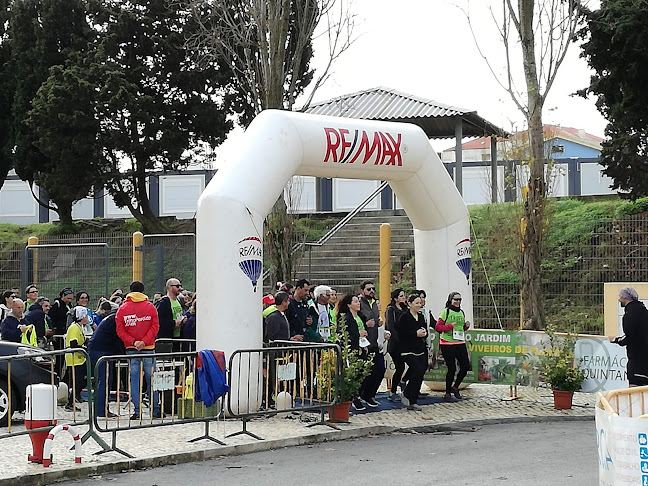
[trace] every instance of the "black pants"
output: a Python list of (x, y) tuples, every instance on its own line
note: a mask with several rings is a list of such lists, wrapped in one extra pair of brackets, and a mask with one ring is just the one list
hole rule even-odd
[(392, 354), (390, 353), (393, 362), (395, 367), (394, 373), (392, 377), (391, 388), (391, 393), (397, 393), (397, 388), (403, 376), (405, 368), (405, 362), (403, 358), (400, 354), (400, 352), (395, 352)]
[(359, 391), (360, 397), (364, 399), (374, 398), (379, 388), (385, 373), (384, 356), (378, 351), (369, 354), (369, 359), (372, 359), (373, 362), (370, 373), (364, 380)]
[[(446, 393), (451, 393), (454, 379), (454, 387), (458, 388), (468, 372), (470, 365), (467, 348), (464, 342), (460, 344), (449, 345), (441, 344), (440, 346), (441, 352), (444, 358), (447, 367), (446, 382)], [(457, 371), (456, 363), (459, 362), (459, 371), (456, 375), (456, 380), (454, 375)]]
[[(67, 383), (69, 388), (68, 401), (67, 405), (72, 407), (73, 401), (73, 393), (75, 401), (80, 403), (82, 401), (81, 394), (82, 389), (86, 387), (86, 365), (85, 364), (79, 364), (75, 366), (67, 366)], [(74, 380), (72, 377), (74, 374)]]
[(410, 404), (416, 404), (427, 366), (426, 367), (427, 360), (424, 361), (419, 355), (407, 354), (403, 356), (403, 358), (408, 367), (409, 378), (407, 382), (407, 385), (403, 393), (405, 397), (409, 400)]

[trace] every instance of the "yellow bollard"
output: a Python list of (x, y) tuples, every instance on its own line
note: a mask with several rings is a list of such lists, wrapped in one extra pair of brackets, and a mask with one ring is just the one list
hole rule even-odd
[(381, 317), (384, 323), (385, 321), (385, 310), (390, 301), (390, 296), (391, 290), (390, 286), (391, 280), (391, 227), (389, 223), (385, 223), (380, 225), (380, 264), (379, 279), (380, 283), (379, 292), (379, 298), (381, 305)]
[(143, 233), (138, 231), (133, 233), (132, 242), (132, 281), (143, 281)]
[[(38, 285), (38, 249), (34, 247), (33, 252), (33, 272), (31, 285)], [(35, 246), (39, 244), (39, 240), (37, 236), (32, 236), (28, 238), (28, 246)]]

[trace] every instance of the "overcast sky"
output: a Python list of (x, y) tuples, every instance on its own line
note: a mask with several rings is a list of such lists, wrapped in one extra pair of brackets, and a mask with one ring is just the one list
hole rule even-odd
[[(476, 111), (489, 121), (508, 130), (524, 129), (526, 125), (522, 113), (515, 107), (508, 94), (497, 84), (486, 63), (481, 57), (470, 32), (466, 18), (455, 4), (466, 5), (468, 0), (353, 0), (353, 9), (357, 14), (355, 34), (359, 37), (354, 44), (334, 65), (333, 74), (327, 83), (317, 91), (313, 101), (320, 101), (379, 86), (387, 87), (444, 104)], [(595, 100), (571, 96), (577, 90), (588, 86), (591, 73), (584, 59), (579, 58), (580, 48), (572, 44), (546, 102), (543, 117), (544, 123), (584, 129), (591, 134), (602, 137), (606, 123), (595, 107)], [(494, 68), (504, 74), (503, 47), (487, 8), (490, 3), (498, 7), (502, 0), (471, 0), (470, 5), (472, 22), (482, 51), (486, 53)], [(316, 44), (313, 65), (317, 69), (325, 60), (326, 48), (321, 44)], [(440, 151), (455, 145), (452, 140), (432, 142), (435, 149)], [(521, 58), (518, 54), (513, 59), (521, 67)]]

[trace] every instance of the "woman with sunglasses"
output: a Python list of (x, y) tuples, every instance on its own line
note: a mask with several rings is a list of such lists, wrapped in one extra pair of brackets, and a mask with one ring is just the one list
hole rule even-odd
[[(67, 316), (72, 308), (72, 302), (74, 298), (74, 292), (71, 288), (66, 287), (59, 293), (59, 297), (52, 303), (50, 310), (48, 314), (52, 322), (52, 327), (55, 336), (61, 336), (67, 333)], [(55, 349), (61, 349), (59, 346)]]
[[(446, 386), (444, 401), (449, 402), (462, 399), (459, 388), (469, 369), (470, 363), (465, 342), (465, 331), (469, 329), (470, 325), (469, 321), (465, 320), (465, 314), (460, 307), (462, 299), (461, 294), (457, 292), (450, 292), (445, 308), (441, 312), (435, 328), (440, 334), (439, 346), (447, 367)], [(459, 365), (459, 370), (457, 374), (457, 361)]]

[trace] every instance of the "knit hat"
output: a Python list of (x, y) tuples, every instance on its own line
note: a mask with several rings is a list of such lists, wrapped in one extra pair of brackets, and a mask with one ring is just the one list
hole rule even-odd
[(634, 288), (630, 287), (623, 287), (619, 292), (619, 297), (632, 301), (636, 301), (639, 300), (638, 294), (636, 290)]
[(88, 316), (88, 311), (86, 307), (80, 306), (76, 306), (74, 309), (74, 314), (75, 320), (76, 322), (80, 322), (85, 318)]

